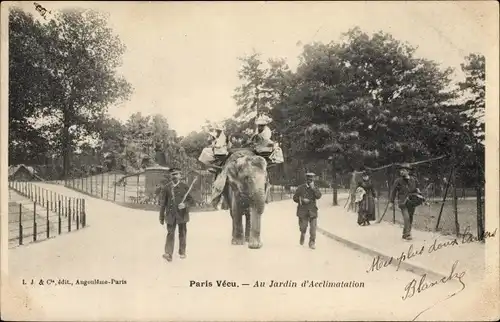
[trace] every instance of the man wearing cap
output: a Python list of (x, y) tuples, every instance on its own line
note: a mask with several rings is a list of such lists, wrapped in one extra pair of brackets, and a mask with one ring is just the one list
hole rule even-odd
[(400, 177), (395, 180), (389, 198), (391, 209), (394, 205), (395, 198), (397, 197), (398, 201), (398, 206), (402, 213), (404, 224), (402, 238), (406, 240), (412, 240), (411, 231), (415, 209), (419, 205), (425, 200), (420, 193), (418, 186), (419, 184), (417, 178), (410, 175), (411, 166), (406, 163), (399, 166), (399, 171)]
[(165, 218), (167, 225), (167, 235), (163, 257), (168, 261), (172, 261), (172, 257), (175, 243), (175, 232), (177, 225), (179, 229), (179, 254), (181, 258), (186, 258), (186, 246), (187, 224), (189, 221), (189, 209), (186, 204), (194, 204), (194, 199), (189, 193), (189, 187), (184, 183), (180, 181), (181, 173), (179, 169), (174, 168), (169, 170), (171, 180), (165, 187), (162, 200), (159, 219), (161, 225), (165, 224)]
[(306, 183), (298, 186), (296, 191), (293, 197), (293, 201), (298, 204), (297, 209), (297, 215), (299, 220), (300, 240), (300, 245), (303, 245), (308, 225), (309, 223), (309, 246), (311, 249), (315, 249), (316, 232), (317, 225), (318, 209), (316, 204), (316, 200), (320, 199), (322, 195), (318, 188), (315, 185), (314, 180), (315, 174), (309, 171), (306, 175)]

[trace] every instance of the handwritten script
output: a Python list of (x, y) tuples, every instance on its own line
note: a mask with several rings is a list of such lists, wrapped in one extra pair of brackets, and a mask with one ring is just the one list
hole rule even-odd
[(465, 274), (465, 270), (458, 273), (456, 272), (456, 268), (458, 264), (458, 261), (455, 261), (448, 276), (444, 277), (439, 280), (435, 281), (427, 281), (427, 275), (423, 274), (418, 282), (416, 279), (412, 279), (405, 287), (405, 293), (402, 297), (403, 301), (414, 296), (416, 294), (418, 294), (437, 285), (441, 285), (445, 284), (450, 281), (455, 279), (459, 281), (462, 285), (461, 289), (449, 295), (445, 298), (435, 303), (429, 307), (423, 310), (414, 317), (411, 321), (414, 321), (421, 315), (425, 312), (436, 306), (436, 305), (449, 299), (463, 291), (467, 287), (462, 279)]
[[(377, 271), (390, 265), (396, 265), (398, 270), (403, 262), (407, 260), (427, 253), (431, 253), (454, 246), (458, 246), (462, 244), (467, 244), (479, 241), (475, 236), (470, 233), (470, 226), (467, 226), (461, 238), (457, 238), (445, 241), (440, 241), (436, 238), (432, 244), (428, 247), (425, 246), (417, 247), (411, 244), (406, 252), (402, 252), (398, 257), (385, 258), (378, 255), (374, 257), (371, 265), (366, 273)], [(497, 228), (492, 233), (486, 231), (483, 238), (491, 238), (496, 236)]]
[(405, 287), (405, 293), (402, 299), (405, 300), (412, 297), (416, 294), (418, 294), (437, 285), (441, 284), (445, 284), (450, 281), (454, 279), (458, 280), (462, 284), (462, 288), (454, 294), (458, 294), (460, 292), (465, 288), (465, 284), (462, 279), (465, 275), (465, 271), (457, 273), (456, 270), (459, 261), (455, 261), (448, 276), (442, 278), (436, 281), (427, 281), (427, 274), (422, 275), (419, 281), (416, 279), (412, 279)]

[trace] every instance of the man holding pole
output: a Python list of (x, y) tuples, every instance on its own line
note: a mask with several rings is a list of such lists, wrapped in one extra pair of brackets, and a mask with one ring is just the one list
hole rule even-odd
[(163, 258), (170, 262), (172, 259), (175, 241), (175, 232), (177, 225), (179, 229), (179, 254), (182, 259), (186, 257), (186, 246), (187, 224), (189, 221), (189, 209), (186, 204), (194, 204), (194, 200), (190, 193), (194, 182), (189, 187), (184, 183), (180, 181), (181, 177), (181, 173), (179, 169), (173, 168), (169, 170), (171, 181), (166, 185), (163, 194), (159, 218), (160, 224), (163, 225), (166, 218), (167, 228), (167, 234)]
[(403, 164), (399, 166), (400, 177), (395, 180), (390, 195), (389, 204), (393, 209), (396, 196), (398, 197), (398, 206), (402, 213), (404, 224), (402, 238), (406, 240), (412, 240), (411, 231), (415, 209), (425, 201), (424, 197), (422, 196), (418, 187), (418, 180), (414, 177), (410, 175), (411, 166), (408, 164)]

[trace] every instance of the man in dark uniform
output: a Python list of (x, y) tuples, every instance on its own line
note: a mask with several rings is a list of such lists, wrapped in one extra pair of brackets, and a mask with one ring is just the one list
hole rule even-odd
[(402, 238), (406, 240), (412, 240), (411, 231), (415, 209), (419, 205), (425, 201), (418, 187), (419, 183), (416, 177), (410, 175), (411, 166), (408, 164), (403, 164), (399, 166), (400, 177), (396, 179), (393, 185), (389, 199), (391, 208), (394, 207), (394, 202), (397, 195), (398, 201), (398, 206), (402, 213), (404, 224)]
[(186, 258), (186, 244), (187, 224), (189, 221), (189, 209), (186, 204), (194, 204), (194, 199), (188, 192), (189, 188), (186, 184), (180, 181), (181, 173), (179, 169), (174, 168), (169, 170), (171, 178), (171, 182), (166, 185), (164, 189), (159, 218), (160, 224), (164, 225), (166, 216), (167, 230), (167, 234), (165, 246), (165, 252), (163, 256), (167, 261), (172, 261), (172, 257), (175, 243), (175, 232), (177, 225), (179, 229), (179, 252), (180, 258)]
[(309, 231), (310, 238), (309, 241), (309, 246), (311, 249), (315, 249), (316, 232), (317, 225), (318, 209), (316, 204), (316, 200), (320, 199), (322, 194), (315, 185), (314, 180), (315, 174), (310, 172), (311, 173), (306, 173), (306, 183), (299, 186), (296, 191), (293, 197), (294, 202), (298, 204), (297, 209), (297, 215), (299, 220), (300, 238), (300, 245), (304, 244), (305, 235), (308, 225), (310, 226)]

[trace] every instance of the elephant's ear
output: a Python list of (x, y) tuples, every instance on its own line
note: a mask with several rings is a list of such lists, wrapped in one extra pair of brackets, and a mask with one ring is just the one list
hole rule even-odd
[(232, 161), (226, 165), (226, 170), (227, 178), (230, 184), (236, 184), (239, 188), (241, 184), (239, 181), (238, 176), (238, 171), (239, 169), (236, 161)]
[(262, 169), (262, 170), (266, 170), (267, 166), (267, 162), (264, 158), (259, 156), (254, 156), (256, 157), (251, 158), (251, 166), (253, 166)]

